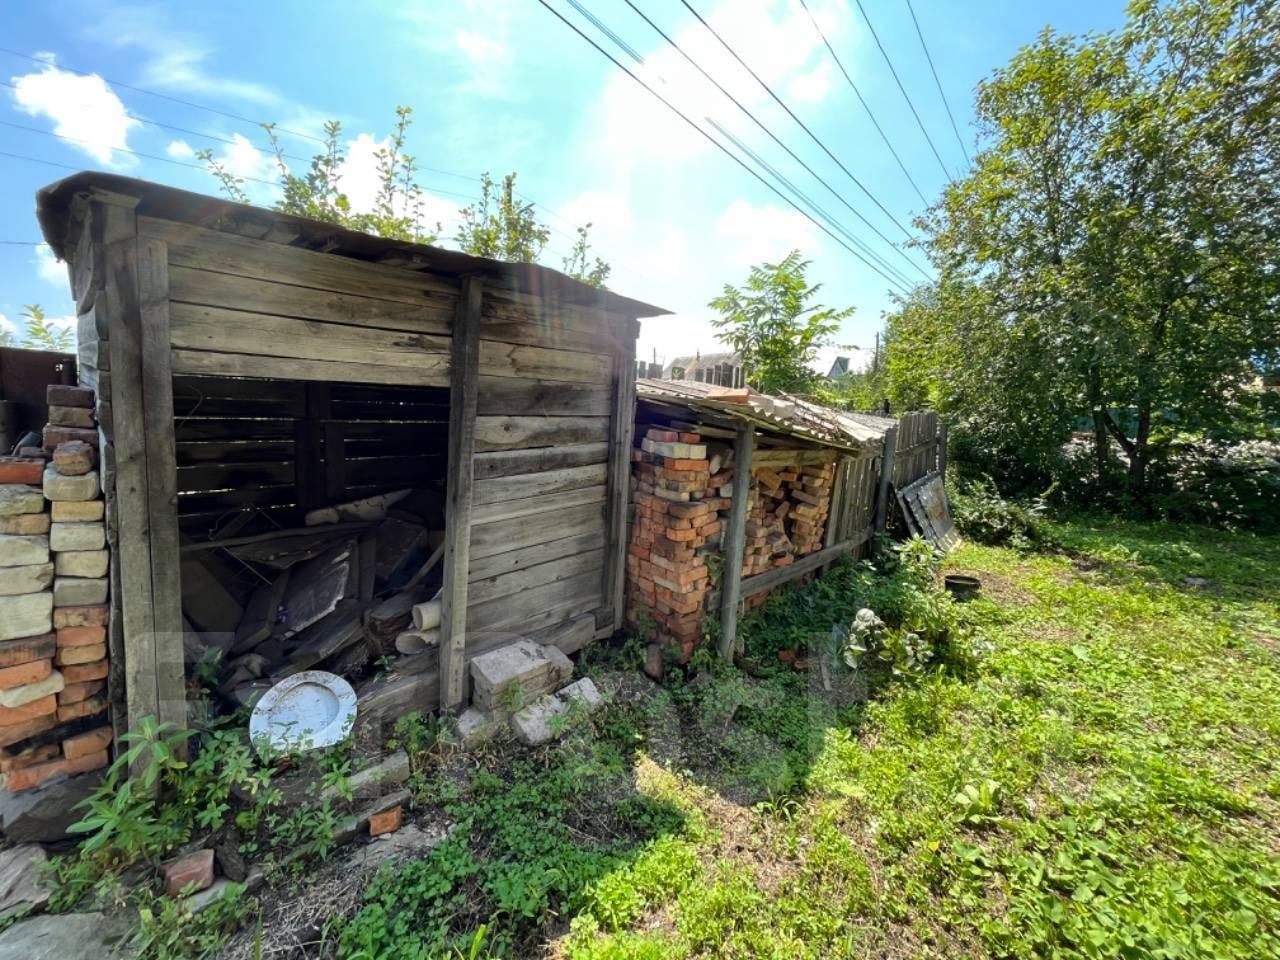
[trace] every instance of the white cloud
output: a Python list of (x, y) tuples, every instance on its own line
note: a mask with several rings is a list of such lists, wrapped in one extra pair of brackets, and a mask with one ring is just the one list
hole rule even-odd
[(53, 132), (103, 165), (124, 166), (132, 159), (125, 155), (117, 156), (117, 151), (128, 149), (127, 136), (140, 123), (128, 116), (124, 105), (103, 79), (95, 74), (83, 76), (49, 65), (41, 71), (13, 77), (15, 106), (29, 116), (47, 118), (53, 122)]
[[(362, 133), (346, 143), (346, 157), (338, 172), (340, 190), (347, 196), (354, 211), (362, 213), (372, 212), (376, 204), (381, 183), (378, 167), (378, 152), (389, 147), (389, 136), (377, 141), (371, 133)], [(452, 237), (460, 221), (458, 205), (425, 191), (422, 198), (422, 228), (432, 231), (437, 223), (441, 224), (442, 238)], [(405, 206), (400, 202), (394, 211), (398, 215), (405, 215)]]
[(787, 93), (790, 100), (810, 103), (823, 101), (833, 86), (834, 69), (830, 60), (822, 62), (812, 70), (794, 77), (788, 84)]
[(716, 224), (716, 233), (726, 242), (730, 259), (737, 271), (743, 273), (752, 265), (764, 262), (776, 262), (787, 255), (792, 249), (799, 249), (807, 259), (817, 252), (820, 239), (816, 229), (811, 222), (797, 212), (770, 204), (755, 206), (743, 199), (737, 199), (730, 204)]
[(79, 319), (73, 314), (58, 316), (46, 316), (46, 322), (53, 326), (75, 330)]
[(483, 34), (461, 29), (454, 33), (454, 41), (460, 51), (474, 63), (505, 63), (511, 60), (511, 51), (507, 45)]
[(166, 152), (169, 157), (177, 159), (191, 159), (195, 157), (196, 151), (189, 144), (182, 140), (174, 140), (167, 145)]
[(65, 264), (58, 261), (53, 253), (52, 249), (46, 244), (42, 244), (36, 247), (36, 267), (38, 276), (43, 280), (65, 290), (68, 280)]
[(18, 330), (15, 324), (7, 318), (6, 314), (0, 313), (0, 335), (7, 333), (16, 337), (18, 334)]

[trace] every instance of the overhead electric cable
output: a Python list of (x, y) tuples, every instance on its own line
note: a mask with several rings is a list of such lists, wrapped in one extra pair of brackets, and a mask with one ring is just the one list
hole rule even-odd
[(938, 74), (910, 0), (906, 0), (906, 4), (909, 11), (924, 53), (929, 65), (941, 99), (949, 119), (952, 128), (967, 164), (971, 161), (959, 131), (957, 123), (944, 91)]
[(890, 220), (910, 239), (914, 239), (911, 234), (878, 199), (835, 155), (825, 144), (787, 105), (772, 89), (739, 55), (701, 15), (687, 0), (681, 0), (682, 3), (769, 95), (806, 133), (827, 155)]
[(811, 167), (718, 81), (712, 76), (675, 41), (630, 0), (624, 0), (636, 13), (722, 94), (734, 103), (740, 111), (747, 115), (758, 128), (767, 135), (794, 160), (816, 179), (852, 213), (914, 268), (928, 279), (928, 275), (898, 247), (879, 230), (824, 178)]
[(901, 286), (824, 225), (820, 223), (733, 153), (643, 80), (592, 39), (551, 5), (547, 0), (536, 0), (545, 8), (597, 51), (637, 83), (748, 173), (789, 206), (793, 208), (884, 279), (896, 287)]
[(898, 75), (889, 56), (867, 14), (861, 0), (855, 0), (859, 10), (897, 85), (908, 105), (915, 120), (940, 166), (948, 183), (951, 179), (951, 175), (945, 164)]
[(923, 204), (927, 207), (928, 201), (912, 177), (901, 158), (880, 125), (874, 113), (833, 48), (815, 17), (808, 7), (806, 0), (800, 0), (800, 4), (812, 23), (815, 30), (869, 118), (904, 175)]

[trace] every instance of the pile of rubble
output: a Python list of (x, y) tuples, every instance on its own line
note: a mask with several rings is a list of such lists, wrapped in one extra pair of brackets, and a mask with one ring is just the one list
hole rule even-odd
[(40, 445), (21, 446), (13, 456), (0, 457), (0, 772), (10, 794), (31, 790), (56, 777), (100, 769), (108, 765), (112, 730), (106, 718), (108, 663), (106, 638), (109, 558), (99, 477), (95, 469), (98, 434), (93, 416), (93, 390), (52, 384), (48, 388), (49, 420)]

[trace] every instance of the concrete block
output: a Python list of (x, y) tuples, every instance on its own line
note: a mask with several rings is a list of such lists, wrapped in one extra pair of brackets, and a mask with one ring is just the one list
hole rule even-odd
[(0, 535), (47, 535), (50, 529), (50, 515), (46, 513), (27, 513), (10, 516), (0, 516)]
[(522, 743), (529, 746), (537, 746), (548, 742), (561, 732), (562, 717), (568, 712), (568, 705), (556, 696), (544, 695), (534, 702), (515, 713), (511, 719), (511, 727), (517, 739)]
[[(104, 577), (81, 577), (57, 576), (54, 581), (53, 590), (54, 604), (58, 607), (98, 604), (105, 603), (108, 593), (108, 579)], [(57, 556), (72, 556), (72, 554), (61, 554)]]
[(53, 595), (49, 592), (0, 597), (0, 640), (30, 637), (51, 633), (52, 627)]
[(558, 691), (557, 697), (569, 704), (577, 703), (589, 711), (593, 711), (603, 705), (604, 701), (593, 681), (589, 678), (582, 678)]
[[(50, 669), (50, 661), (36, 661), (33, 663), (43, 665), (41, 678), (22, 685), (0, 690), (0, 706), (10, 709), (20, 707), (53, 694), (61, 692), (65, 685), (65, 679), (60, 671)], [(20, 669), (18, 667), (9, 667), (0, 672)], [(38, 668), (34, 673), (40, 673)]]
[(461, 747), (471, 749), (492, 737), (500, 727), (501, 721), (492, 712), (472, 706), (466, 709), (458, 718), (455, 725), (454, 735)]
[(70, 627), (91, 626), (106, 626), (110, 615), (110, 608), (106, 605), (91, 605), (74, 607), (58, 608), (53, 615), (53, 625), (59, 629)]
[(95, 393), (92, 388), (67, 385), (51, 384), (46, 387), (46, 403), (52, 406), (75, 407), (90, 409), (95, 405)]
[(44, 495), (39, 487), (22, 484), (0, 484), (0, 517), (11, 517), (19, 515), (44, 513)]
[(76, 407), (56, 405), (49, 405), (48, 410), (48, 423), (56, 426), (75, 427), (90, 429), (97, 426), (91, 409), (86, 407)]
[(53, 581), (54, 566), (52, 562), (46, 562), (28, 565), (0, 567), (0, 596), (10, 596), (37, 593), (49, 589)]
[(103, 521), (105, 514), (105, 502), (100, 499), (90, 501), (60, 501), (52, 503), (52, 519), (53, 523), (70, 522), (88, 522)]
[(43, 480), (43, 496), (51, 501), (83, 501), (96, 500), (100, 492), (98, 472), (93, 471), (77, 476), (67, 476), (59, 473), (56, 467), (52, 464), (46, 467)]
[(49, 546), (54, 552), (102, 550), (105, 545), (105, 524), (101, 522), (54, 522), (51, 526), (49, 537)]
[[(58, 577), (102, 578), (107, 576), (109, 560), (109, 552), (105, 549), (89, 551), (74, 551), (55, 554), (55, 572)], [(77, 604), (64, 604), (59, 601), (58, 606)]]
[(518, 708), (541, 694), (558, 686), (561, 680), (563, 655), (556, 651), (560, 659), (553, 659), (548, 648), (527, 639), (521, 639), (477, 657), (471, 663), (474, 702), (482, 709), (500, 712)]
[(0, 535), (0, 567), (6, 567), (43, 564), (49, 561), (49, 538), (45, 536)]

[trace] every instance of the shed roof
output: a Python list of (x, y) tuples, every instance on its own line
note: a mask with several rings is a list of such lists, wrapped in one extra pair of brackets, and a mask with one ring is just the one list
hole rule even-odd
[(86, 170), (48, 185), (37, 192), (37, 215), (44, 237), (60, 260), (65, 258), (73, 199), (99, 190), (138, 198), (137, 214), (230, 231), (244, 235), (371, 262), (381, 262), (407, 269), (453, 276), (465, 274), (480, 275), (502, 290), (558, 297), (565, 302), (635, 317), (651, 317), (670, 313), (662, 308), (594, 287), (551, 268), (535, 264), (504, 262), (433, 246), (381, 238), (328, 223), (186, 191), (138, 179)]
[(728, 389), (701, 382), (641, 379), (637, 381), (637, 395), (640, 400), (671, 406), (678, 406), (720, 420), (748, 422), (775, 434), (797, 438), (816, 444), (858, 450), (881, 441), (886, 431), (897, 422), (893, 419), (833, 410), (801, 397), (787, 394), (770, 395), (747, 389), (746, 403), (722, 399)]

